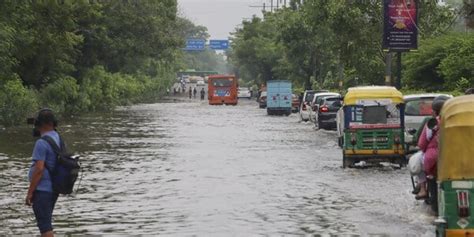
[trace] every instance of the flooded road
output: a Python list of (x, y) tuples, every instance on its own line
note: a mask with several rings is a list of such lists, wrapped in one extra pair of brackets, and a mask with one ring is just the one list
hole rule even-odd
[[(160, 103), (122, 108), (112, 113), (87, 115), (65, 125), (61, 129), (72, 149), (83, 155), (84, 176), (76, 196), (59, 198), (54, 221), (57, 234), (142, 234), (223, 236), (332, 234), (424, 236), (433, 236), (434, 229), (430, 222), (434, 219), (422, 203), (413, 201), (407, 169), (396, 170), (389, 167), (362, 169), (342, 169), (341, 152), (337, 146), (334, 131), (315, 131), (310, 124), (299, 122), (296, 114), (286, 117), (270, 117), (252, 101), (243, 101), (237, 106), (212, 106), (196, 101), (192, 103)], [(34, 140), (30, 136), (30, 130), (26, 127), (0, 131), (0, 234), (37, 234), (32, 210), (23, 204), (28, 183), (26, 177)]]

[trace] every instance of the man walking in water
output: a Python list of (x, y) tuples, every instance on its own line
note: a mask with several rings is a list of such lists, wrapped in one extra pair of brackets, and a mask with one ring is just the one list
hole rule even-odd
[(193, 95), (194, 99), (196, 99), (197, 91), (196, 87), (194, 87), (193, 91)]
[(192, 99), (192, 93), (193, 91), (191, 87), (189, 87), (189, 92), (188, 90), (189, 94), (189, 99)]
[(206, 93), (203, 87), (200, 92), (201, 100), (204, 100), (205, 96), (205, 92)]
[[(46, 140), (42, 139), (38, 139), (33, 150), (32, 163), (28, 174), (30, 183), (25, 202), (27, 206), (32, 206), (41, 235), (41, 237), (53, 237), (52, 216), (54, 207), (58, 197), (58, 193), (54, 192), (51, 177), (49, 170), (56, 166), (56, 154)], [(57, 126), (57, 121), (52, 111), (48, 109), (42, 109), (38, 114), (34, 122), (35, 127), (33, 133), (35, 137), (42, 137), (49, 136), (60, 147), (60, 136), (55, 130)]]

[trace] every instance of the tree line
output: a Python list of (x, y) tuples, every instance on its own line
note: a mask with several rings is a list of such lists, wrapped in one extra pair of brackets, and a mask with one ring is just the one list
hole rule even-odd
[[(61, 114), (68, 115), (84, 111), (110, 110), (119, 105), (123, 105), (158, 97), (174, 82), (178, 70), (187, 68), (197, 55), (186, 56), (181, 50), (184, 46), (185, 38), (192, 36), (207, 36), (207, 29), (179, 16), (176, 0), (127, 0), (121, 1), (99, 0), (79, 0), (75, 1), (61, 0), (26, 1), (6, 0), (0, 2), (0, 124), (7, 126), (23, 123), (25, 118), (40, 107), (49, 107)], [(207, 52), (208, 61), (216, 60), (214, 55)]]
[[(262, 18), (258, 17), (243, 21), (233, 34), (232, 50), (229, 54), (231, 64), (240, 77), (257, 84), (276, 79), (292, 80), (296, 86), (303, 89), (316, 88), (335, 88), (359, 85), (383, 85), (387, 54), (382, 49), (381, 45), (383, 28), (382, 1), (354, 1), (292, 0), (290, 5), (272, 12), (264, 12)], [(419, 52), (405, 53), (403, 59), (403, 85), (412, 88), (423, 88), (428, 91), (443, 90), (460, 90), (469, 86), (474, 86), (474, 34), (467, 32), (453, 32), (457, 29), (464, 29), (463, 21), (466, 10), (460, 1), (452, 0), (452, 5), (440, 5), (435, 1), (419, 1), (418, 23), (419, 35)]]

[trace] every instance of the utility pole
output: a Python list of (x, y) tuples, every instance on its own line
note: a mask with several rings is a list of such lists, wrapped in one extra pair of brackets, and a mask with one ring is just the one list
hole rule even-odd
[(402, 52), (397, 52), (397, 65), (396, 78), (395, 85), (397, 89), (401, 89), (402, 85), (401, 81), (402, 67)]
[(388, 86), (392, 85), (391, 84), (391, 69), (392, 59), (392, 55), (390, 51), (388, 51), (386, 57), (386, 62), (385, 79), (385, 84)]
[(273, 0), (271, 0), (271, 3), (270, 10), (273, 14)]

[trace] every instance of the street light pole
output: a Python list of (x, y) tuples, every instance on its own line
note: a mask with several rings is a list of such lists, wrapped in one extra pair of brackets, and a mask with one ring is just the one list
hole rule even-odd
[(396, 81), (395, 85), (397, 89), (401, 89), (402, 85), (401, 81), (402, 67), (402, 52), (397, 52), (397, 68), (396, 77)]
[(388, 86), (392, 85), (391, 84), (391, 73), (392, 55), (390, 51), (388, 51), (386, 57), (386, 62), (385, 79), (385, 84)]

